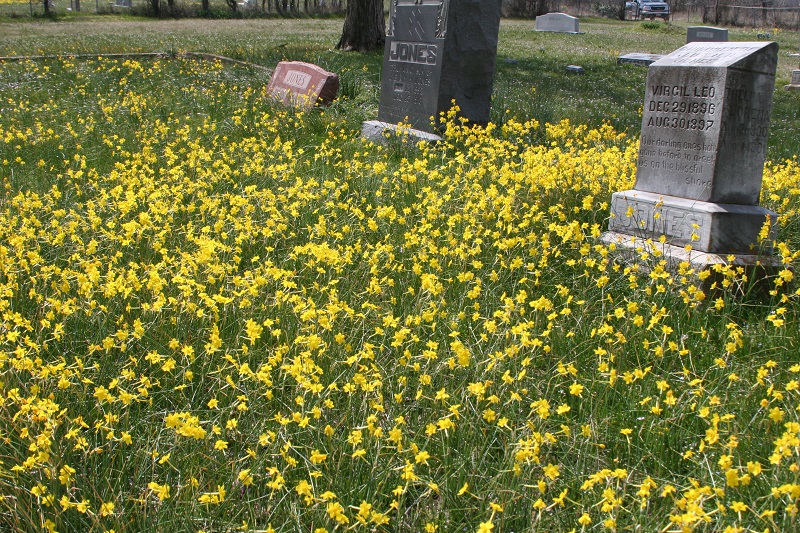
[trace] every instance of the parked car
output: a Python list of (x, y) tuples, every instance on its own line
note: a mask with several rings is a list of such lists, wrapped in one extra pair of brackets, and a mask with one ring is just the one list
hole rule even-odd
[(657, 0), (635, 0), (626, 2), (626, 19), (641, 20), (647, 19), (652, 20), (658, 17), (665, 21), (669, 20), (671, 13), (669, 4), (663, 1)]

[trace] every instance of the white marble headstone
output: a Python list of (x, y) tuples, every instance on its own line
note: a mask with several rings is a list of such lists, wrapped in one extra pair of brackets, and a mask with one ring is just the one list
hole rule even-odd
[(547, 13), (547, 14), (536, 17), (535, 24), (535, 31), (541, 31), (563, 33), (579, 33), (579, 19), (564, 13)]

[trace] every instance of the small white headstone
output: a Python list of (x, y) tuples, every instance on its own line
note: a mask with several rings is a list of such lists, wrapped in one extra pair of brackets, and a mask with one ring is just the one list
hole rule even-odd
[(535, 22), (535, 30), (540, 31), (566, 33), (571, 33), (575, 34), (579, 33), (579, 22), (578, 18), (562, 13), (548, 13), (548, 14), (537, 16)]

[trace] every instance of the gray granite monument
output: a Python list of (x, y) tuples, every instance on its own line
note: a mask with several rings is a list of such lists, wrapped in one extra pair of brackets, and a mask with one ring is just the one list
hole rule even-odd
[(436, 128), (440, 114), (451, 109), (454, 101), (460, 110), (459, 115), (471, 123), (484, 124), (489, 123), (501, 7), (501, 0), (392, 0), (384, 56), (378, 120), (363, 123), (362, 132), (365, 137), (379, 141), (387, 130), (396, 131), (396, 125), (401, 123), (410, 125), (410, 134), (424, 140), (436, 140)]
[(699, 26), (692, 26), (687, 29), (687, 43), (696, 42), (728, 42), (728, 30), (723, 28)]
[[(779, 215), (758, 205), (760, 195), (777, 61), (778, 44), (759, 42), (731, 42), (727, 43), (690, 43), (652, 64), (648, 70), (635, 189), (613, 193), (609, 231), (602, 240), (631, 247), (648, 240), (655, 243), (663, 236), (677, 258), (690, 259), (683, 247), (690, 244), (692, 253), (701, 252), (705, 263), (726, 262), (729, 255), (754, 256), (765, 251), (769, 253)], [(760, 250), (759, 236), (766, 223), (769, 227), (769, 242)]]
[(580, 33), (579, 28), (579, 22), (578, 18), (564, 13), (549, 13), (535, 17), (535, 31), (553, 32), (560, 33), (569, 33), (576, 34)]

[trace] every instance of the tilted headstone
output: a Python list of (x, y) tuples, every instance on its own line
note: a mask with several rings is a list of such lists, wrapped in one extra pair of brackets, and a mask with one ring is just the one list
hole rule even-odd
[(612, 214), (609, 225), (610, 231), (630, 235), (657, 238), (664, 234), (668, 243), (680, 246), (690, 244), (693, 249), (716, 254), (754, 254), (762, 227), (769, 216), (774, 229), (778, 214), (758, 206), (767, 144), (767, 138), (777, 62), (777, 43), (737, 42), (733, 43), (690, 43), (652, 64), (648, 72), (635, 189), (616, 193), (612, 197)]
[(631, 53), (617, 57), (617, 64), (631, 64), (641, 66), (647, 66), (664, 57), (663, 54), (632, 53)]
[(548, 13), (536, 17), (535, 22), (535, 30), (538, 31), (579, 34), (579, 22), (578, 18), (562, 13)]
[(270, 97), (284, 104), (307, 108), (311, 108), (317, 105), (328, 105), (336, 98), (339, 88), (339, 78), (337, 74), (326, 71), (320, 67), (309, 63), (296, 62), (279, 62), (267, 86), (267, 91)]
[(728, 42), (728, 30), (723, 28), (699, 26), (695, 26), (687, 28), (687, 43), (696, 42)]
[(384, 56), (378, 119), (364, 124), (361, 131), (369, 138), (377, 139), (374, 133), (401, 123), (410, 125), (412, 129), (434, 134), (440, 114), (451, 110), (454, 101), (460, 110), (459, 115), (476, 124), (487, 124), (490, 118), (490, 107), (500, 20), (501, 0), (392, 0)]

